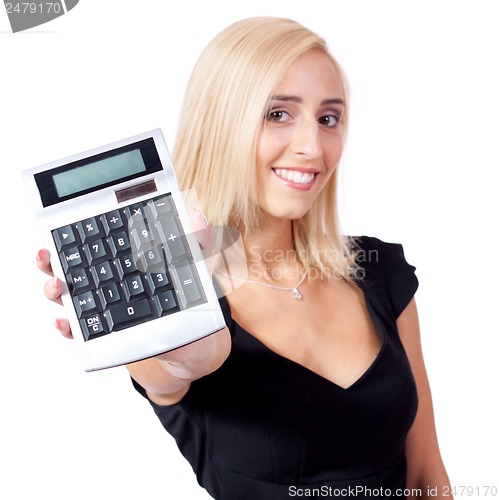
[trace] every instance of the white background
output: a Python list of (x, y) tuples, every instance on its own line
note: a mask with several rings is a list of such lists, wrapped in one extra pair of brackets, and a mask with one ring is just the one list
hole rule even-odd
[(151, 0), (82, 0), (68, 15), (24, 33), (11, 34), (6, 13), (0, 12), (0, 147), (2, 231), (0, 411), (0, 499), (48, 498), (52, 500), (164, 498), (208, 499), (208, 495), (197, 486), (194, 476), (146, 402), (135, 393), (123, 368), (90, 374), (83, 373), (71, 342), (58, 336), (51, 321), (62, 311), (42, 298), (43, 276), (35, 270), (34, 254), (42, 242), (21, 179), (21, 170), (161, 126), (168, 143), (172, 145), (187, 76), (203, 47), (217, 32), (235, 20), (256, 15), (292, 17), (324, 36), (348, 75), (352, 93), (351, 128), (343, 166), (341, 206), (344, 230), (351, 234), (367, 234), (404, 244), (407, 259), (417, 266), (421, 285), (418, 294), (424, 350), (432, 387), (441, 450), (453, 485), (483, 489), (473, 497), (484, 498), (486, 484), (499, 486), (497, 385), (498, 379), (497, 356), (499, 329), (497, 322), (498, 279), (497, 195), (499, 91), (497, 10), (495, 1), (364, 1), (308, 0), (304, 2), (256, 0), (238, 5), (235, 1), (163, 2)]

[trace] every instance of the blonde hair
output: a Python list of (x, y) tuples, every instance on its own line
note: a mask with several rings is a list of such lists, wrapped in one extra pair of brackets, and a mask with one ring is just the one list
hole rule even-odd
[[(267, 17), (248, 18), (234, 23), (217, 35), (205, 49), (194, 68), (186, 90), (173, 157), (180, 184), (183, 189), (195, 189), (202, 209), (209, 223), (215, 226), (233, 226), (244, 232), (258, 227), (259, 211), (257, 202), (256, 153), (260, 130), (269, 103), (290, 66), (309, 51), (317, 48), (330, 57), (343, 83), (344, 101), (348, 103), (348, 89), (342, 70), (329, 52), (325, 40), (293, 20)], [(329, 276), (331, 272), (350, 280), (354, 271), (352, 253), (348, 240), (340, 235), (336, 204), (337, 168), (330, 181), (320, 194), (309, 212), (300, 219), (292, 222), (295, 250), (306, 269), (315, 268)], [(348, 106), (342, 124), (346, 130)]]

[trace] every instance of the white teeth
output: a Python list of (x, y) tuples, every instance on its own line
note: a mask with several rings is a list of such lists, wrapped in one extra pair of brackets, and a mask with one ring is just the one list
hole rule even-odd
[(292, 181), (293, 183), (307, 184), (311, 183), (314, 177), (314, 173), (305, 173), (288, 169), (275, 169), (274, 171), (276, 175), (286, 180)]

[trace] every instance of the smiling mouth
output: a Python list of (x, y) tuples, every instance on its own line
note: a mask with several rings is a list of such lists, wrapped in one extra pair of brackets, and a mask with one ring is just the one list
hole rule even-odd
[(280, 178), (286, 181), (289, 181), (297, 184), (301, 184), (306, 185), (311, 184), (314, 179), (317, 172), (301, 172), (296, 170), (288, 169), (281, 169), (277, 168), (273, 169), (274, 173)]

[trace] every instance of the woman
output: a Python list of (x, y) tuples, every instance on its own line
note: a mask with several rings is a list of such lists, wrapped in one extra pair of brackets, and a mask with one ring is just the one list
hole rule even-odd
[[(219, 283), (238, 282), (237, 290), (220, 299), (227, 326), (223, 331), (185, 347), (128, 367), (137, 389), (144, 395), (193, 467), (202, 486), (216, 499), (279, 499), (294, 496), (354, 496), (358, 498), (411, 495), (423, 498), (449, 484), (437, 445), (430, 392), (423, 361), (414, 294), (418, 286), (413, 267), (406, 263), (400, 245), (386, 244), (374, 238), (344, 238), (339, 233), (335, 206), (336, 176), (346, 134), (348, 98), (344, 75), (321, 38), (291, 20), (258, 17), (238, 22), (221, 32), (200, 56), (188, 86), (173, 159), (182, 188), (195, 188), (209, 225), (237, 227), (243, 238), (247, 263), (231, 273), (214, 273)], [(46, 297), (59, 302), (62, 282), (52, 277), (45, 289)], [(38, 267), (51, 275), (48, 252), (38, 252)], [(72, 336), (66, 320), (56, 320), (62, 335)]]

